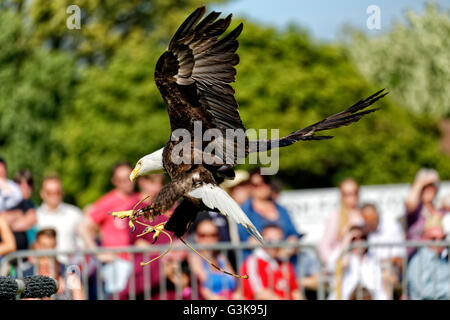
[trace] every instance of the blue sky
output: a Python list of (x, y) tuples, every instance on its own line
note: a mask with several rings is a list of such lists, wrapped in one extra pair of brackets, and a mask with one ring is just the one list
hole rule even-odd
[[(420, 13), (424, 8), (425, 0), (308, 0), (231, 0), (226, 4), (214, 6), (208, 9), (220, 10), (225, 14), (231, 13), (235, 16), (243, 16), (257, 22), (271, 25), (282, 28), (291, 22), (293, 22), (309, 30), (310, 34), (318, 40), (328, 41), (336, 39), (340, 31), (343, 24), (349, 24), (363, 30), (369, 32), (366, 26), (366, 21), (369, 15), (366, 12), (368, 6), (372, 5), (376, 5), (380, 8), (381, 20), (381, 29), (369, 31), (372, 34), (386, 32), (395, 20), (404, 20), (404, 12), (407, 8)], [(434, 0), (445, 8), (450, 8), (450, 0)]]

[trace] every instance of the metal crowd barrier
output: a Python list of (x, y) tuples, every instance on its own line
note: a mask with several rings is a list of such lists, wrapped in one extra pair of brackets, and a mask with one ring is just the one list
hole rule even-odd
[[(155, 245), (146, 247), (98, 248), (94, 250), (87, 249), (81, 250), (35, 250), (17, 251), (4, 256), (0, 262), (0, 274), (19, 277), (25, 276), (30, 273), (39, 274), (41, 260), (46, 258), (50, 265), (50, 274), (57, 274), (58, 259), (62, 257), (69, 262), (65, 266), (61, 276), (66, 290), (81, 289), (86, 299), (98, 300), (113, 299), (185, 299), (181, 273), (185, 272), (189, 282), (190, 299), (201, 299), (200, 281), (192, 268), (182, 270), (180, 261), (176, 261), (175, 274), (175, 288), (169, 286), (165, 274), (169, 265), (166, 260), (167, 256), (162, 257), (159, 261), (143, 267), (134, 267), (140, 262), (135, 259), (137, 254), (142, 255), (143, 261), (148, 261), (153, 255), (163, 253), (168, 247), (167, 245)], [(264, 248), (294, 248), (297, 260), (296, 269), (297, 283), (301, 283), (303, 271), (301, 267), (301, 252), (306, 252), (318, 262), (317, 279), (317, 284), (314, 289), (316, 299), (323, 300), (328, 298), (332, 292), (340, 290), (337, 279), (345, 280), (345, 269), (337, 272), (328, 268), (321, 262), (315, 245), (298, 242), (265, 243)], [(106, 287), (104, 269), (105, 264), (98, 259), (99, 254), (128, 254), (130, 258), (131, 268), (127, 281), (126, 289), (119, 292), (107, 292)], [(239, 273), (244, 260), (244, 250), (252, 250), (261, 246), (247, 243), (234, 244), (228, 243), (218, 243), (213, 245), (192, 245), (195, 250), (215, 250), (226, 256), (230, 252), (234, 255), (237, 268), (234, 273)], [(420, 249), (429, 246), (442, 246), (450, 251), (450, 241), (439, 242), (416, 242), (369, 244), (364, 242), (354, 243), (339, 256), (338, 260), (343, 259), (353, 248), (365, 248), (369, 249), (378, 247), (395, 248), (413, 248)], [(401, 272), (398, 276), (399, 280), (388, 282), (390, 295), (388, 299), (408, 299), (408, 283), (407, 278), (408, 260), (405, 256), (402, 262)], [(172, 247), (172, 252), (186, 251), (190, 254), (196, 254), (182, 244), (177, 244)], [(138, 290), (136, 272), (139, 272), (144, 287)], [(74, 274), (80, 281), (81, 287), (76, 289), (76, 284), (68, 280), (72, 279)], [(364, 299), (364, 293), (362, 288), (358, 287), (356, 299)], [(307, 296), (304, 285), (299, 285), (299, 290), (303, 298)], [(156, 282), (153, 278), (156, 267), (159, 277)], [(73, 297), (65, 294), (56, 298), (69, 299)], [(447, 297), (450, 297), (450, 276), (449, 284)], [(291, 292), (289, 284), (286, 289), (286, 293)], [(273, 279), (269, 279), (269, 283), (273, 283)], [(386, 268), (392, 268), (391, 264)]]

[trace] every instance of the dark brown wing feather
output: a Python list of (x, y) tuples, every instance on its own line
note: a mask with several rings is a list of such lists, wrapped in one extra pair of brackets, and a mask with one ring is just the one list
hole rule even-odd
[[(238, 158), (245, 158), (249, 152), (257, 152), (266, 151), (276, 146), (281, 147), (290, 145), (300, 140), (321, 140), (333, 138), (330, 136), (315, 136), (316, 132), (345, 126), (357, 121), (366, 115), (379, 109), (363, 110), (385, 96), (384, 89), (358, 102), (349, 108), (300, 130), (294, 132), (278, 140), (264, 140), (248, 141), (247, 137), (243, 140), (226, 139), (226, 129), (241, 129), (245, 131), (238, 110), (238, 105), (234, 97), (234, 91), (230, 84), (235, 81), (236, 71), (234, 67), (239, 61), (236, 51), (238, 47), (237, 39), (242, 30), (242, 23), (227, 35), (219, 39), (228, 27), (231, 21), (231, 14), (223, 19), (217, 19), (221, 13), (212, 12), (201, 21), (206, 9), (202, 7), (193, 12), (183, 23), (173, 37), (166, 52), (160, 58), (155, 69), (155, 81), (168, 107), (172, 131), (178, 128), (193, 130), (193, 121), (202, 120), (203, 130), (214, 128), (220, 129), (224, 136), (225, 140), (218, 139), (209, 144), (217, 145), (215, 155), (230, 164), (235, 164)], [(227, 154), (225, 150), (233, 150), (233, 154)], [(219, 147), (223, 148), (221, 153)]]
[[(241, 24), (227, 35), (219, 39), (229, 26), (231, 21), (231, 15), (221, 19), (217, 19), (220, 13), (212, 12), (200, 21), (205, 12), (205, 8), (201, 7), (193, 12), (181, 25), (171, 40), (167, 50), (159, 59), (155, 72), (155, 81), (168, 107), (172, 131), (179, 128), (183, 128), (189, 130), (193, 130), (193, 121), (202, 120), (203, 130), (217, 128), (223, 133), (225, 141), (218, 140), (212, 143), (217, 144), (216, 154), (228, 163), (236, 161), (237, 148), (243, 147), (246, 151), (247, 139), (243, 144), (237, 141), (227, 141), (225, 134), (227, 129), (241, 129), (245, 132), (238, 110), (238, 105), (234, 97), (234, 90), (229, 84), (235, 81), (236, 70), (234, 66), (240, 61), (236, 52), (238, 45), (237, 38), (242, 31), (243, 25)], [(233, 150), (233, 154), (225, 154), (225, 150)], [(227, 149), (227, 144), (232, 144), (232, 148)]]
[[(349, 125), (360, 120), (363, 116), (378, 110), (378, 108), (375, 108), (362, 111), (363, 110), (388, 94), (388, 92), (384, 92), (385, 88), (364, 99), (359, 101), (347, 109), (343, 111), (328, 117), (303, 129), (296, 131), (276, 141), (278, 147), (282, 147), (290, 145), (300, 140), (321, 140), (330, 139), (334, 136), (316, 136), (315, 132), (322, 131)], [(270, 150), (275, 145), (273, 140), (269, 141), (250, 141), (249, 152), (258, 152)]]
[(231, 15), (223, 19), (215, 20), (220, 13), (212, 12), (196, 26), (195, 25), (204, 13), (204, 7), (196, 11), (185, 22), (180, 29), (171, 40), (168, 50), (174, 53), (177, 58), (179, 65), (178, 73), (174, 76), (178, 85), (184, 85), (195, 84), (200, 103), (212, 116), (212, 120), (218, 129), (233, 129), (244, 128), (238, 110), (238, 105), (234, 97), (234, 89), (228, 84), (235, 81), (236, 71), (234, 67), (239, 61), (238, 55), (235, 53), (238, 47), (237, 38), (242, 30), (242, 24), (218, 41), (218, 37), (226, 31), (231, 21)]

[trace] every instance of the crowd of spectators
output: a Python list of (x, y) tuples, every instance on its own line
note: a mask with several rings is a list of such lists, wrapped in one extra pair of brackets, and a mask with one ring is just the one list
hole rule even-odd
[[(126, 249), (132, 246), (144, 250), (154, 245), (167, 245), (170, 239), (162, 235), (154, 242), (152, 233), (143, 234), (145, 227), (140, 224), (131, 232), (127, 220), (113, 218), (109, 213), (115, 211), (129, 210), (142, 200), (140, 207), (150, 204), (165, 183), (165, 175), (159, 174), (140, 177), (135, 185), (129, 178), (132, 169), (128, 163), (117, 163), (111, 173), (112, 190), (82, 210), (76, 206), (64, 202), (64, 190), (62, 182), (57, 175), (45, 176), (36, 194), (42, 203), (38, 206), (31, 199), (35, 187), (31, 171), (25, 170), (16, 173), (13, 180), (8, 179), (6, 162), (0, 158), (0, 261), (6, 255), (17, 250), (58, 250), (58, 255), (48, 257), (31, 255), (19, 264), (13, 259), (7, 273), (12, 276), (36, 274), (48, 275), (60, 280), (61, 285), (54, 299), (98, 299), (100, 290), (106, 298), (129, 299), (131, 290), (135, 299), (316, 299), (320, 276), (327, 281), (326, 289), (329, 299), (448, 299), (450, 275), (448, 251), (444, 246), (426, 246), (418, 249), (400, 246), (406, 240), (445, 241), (450, 229), (450, 196), (444, 197), (438, 203), (436, 198), (439, 187), (439, 174), (432, 169), (420, 169), (406, 197), (404, 221), (387, 221), (374, 203), (360, 203), (358, 182), (351, 178), (344, 179), (339, 185), (340, 202), (335, 211), (329, 213), (321, 240), (317, 247), (317, 253), (288, 245), (260, 247), (238, 253), (232, 250), (200, 250), (199, 255), (188, 249), (171, 251), (162, 258), (154, 261), (150, 266), (142, 267), (140, 263), (157, 257), (160, 253), (152, 252), (130, 254)], [(234, 181), (226, 181), (222, 186), (236, 201), (261, 233), (266, 243), (298, 243), (303, 236), (296, 229), (289, 213), (277, 200), (282, 185), (272, 177), (263, 175), (257, 170), (250, 172), (238, 170)], [(185, 237), (190, 243), (212, 245), (222, 242), (258, 244), (244, 228), (214, 211), (206, 211), (199, 214)], [(124, 248), (124, 252), (114, 253), (104, 250), (95, 255), (86, 255), (81, 263), (75, 254), (78, 249)], [(153, 225), (165, 222), (173, 212), (173, 208), (149, 223)], [(212, 267), (211, 263), (233, 274), (249, 275), (248, 281), (228, 275)], [(397, 290), (407, 281), (408, 293)], [(83, 282), (81, 274), (88, 276)]]

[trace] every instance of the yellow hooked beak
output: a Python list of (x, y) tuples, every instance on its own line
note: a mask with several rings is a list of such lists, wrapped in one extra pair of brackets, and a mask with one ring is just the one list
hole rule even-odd
[(142, 165), (141, 163), (137, 163), (135, 167), (131, 173), (130, 176), (130, 180), (133, 181), (138, 177), (141, 169)]

